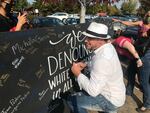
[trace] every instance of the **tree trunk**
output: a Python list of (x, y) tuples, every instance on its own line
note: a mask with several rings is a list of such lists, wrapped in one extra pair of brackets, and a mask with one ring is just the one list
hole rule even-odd
[(85, 0), (83, 0), (83, 4), (81, 4), (81, 8), (80, 17), (80, 23), (85, 23), (85, 19), (86, 9), (86, 5)]

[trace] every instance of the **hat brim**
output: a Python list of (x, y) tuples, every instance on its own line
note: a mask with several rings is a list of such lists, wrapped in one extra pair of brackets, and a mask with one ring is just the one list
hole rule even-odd
[(98, 37), (90, 34), (84, 31), (83, 33), (82, 31), (82, 34), (90, 38), (105, 39), (110, 39), (111, 37), (112, 36), (108, 35), (105, 37)]

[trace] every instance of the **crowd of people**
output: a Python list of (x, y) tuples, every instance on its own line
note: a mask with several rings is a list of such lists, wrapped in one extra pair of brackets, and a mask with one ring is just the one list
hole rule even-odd
[[(71, 69), (74, 75), (77, 79), (78, 84), (82, 90), (73, 95), (67, 97), (67, 102), (71, 109), (75, 113), (87, 113), (86, 109), (100, 111), (102, 110), (109, 113), (117, 113), (118, 108), (122, 106), (125, 103), (126, 95), (132, 96), (134, 92), (133, 92), (135, 81), (135, 77), (137, 74), (139, 79), (142, 93), (143, 91), (143, 105), (136, 109), (140, 112), (150, 111), (150, 38), (150, 11), (145, 15), (144, 20), (134, 22), (118, 20), (119, 19), (113, 19), (113, 21), (122, 23), (128, 26), (139, 26), (139, 30), (137, 40), (135, 41), (132, 40), (131, 37), (124, 36), (121, 30), (115, 39), (111, 39), (108, 33), (108, 27), (101, 23), (92, 22), (84, 33), (82, 34), (86, 36), (85, 43), (87, 49), (93, 51), (93, 55), (89, 62), (82, 62), (73, 63)], [(13, 31), (20, 31), (22, 27), (27, 21), (27, 13), (19, 14), (17, 18), (18, 21), (15, 21), (10, 14), (12, 5), (12, 0), (0, 0), (0, 32)], [(130, 61), (128, 68), (128, 82), (126, 88), (123, 79), (123, 73), (118, 54), (126, 56)], [(83, 72), (83, 70), (87, 67), (90, 73), (90, 75), (88, 78)]]

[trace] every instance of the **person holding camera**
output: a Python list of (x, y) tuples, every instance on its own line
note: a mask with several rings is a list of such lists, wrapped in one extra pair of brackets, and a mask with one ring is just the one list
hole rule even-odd
[(21, 16), (20, 12), (17, 18), (18, 20), (17, 24), (11, 17), (11, 12), (13, 0), (0, 0), (0, 32), (15, 31), (20, 31), (23, 25), (27, 22), (27, 18), (26, 17), (27, 13), (23, 13)]

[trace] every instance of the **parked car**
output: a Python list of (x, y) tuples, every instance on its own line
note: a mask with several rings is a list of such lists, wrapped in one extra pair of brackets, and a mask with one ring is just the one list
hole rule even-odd
[(135, 15), (129, 14), (128, 14), (123, 15), (127, 18), (131, 19), (133, 21), (137, 21), (141, 20), (141, 17)]
[(64, 12), (57, 12), (51, 15), (47, 15), (47, 17), (52, 17), (59, 18), (61, 20), (65, 19), (69, 17), (69, 14)]
[[(86, 18), (85, 19), (85, 23), (90, 22), (94, 21), (92, 20), (94, 19)], [(80, 24), (80, 18), (76, 18), (77, 24)]]
[(61, 26), (65, 24), (60, 20), (60, 19), (52, 17), (37, 17), (33, 19), (33, 21), (32, 19), (30, 23), (32, 24), (33, 28), (40, 27), (48, 27), (60, 25)]
[(70, 17), (66, 19), (63, 19), (63, 23), (66, 25), (73, 25), (78, 24), (76, 18)]
[(118, 15), (111, 15), (113, 16), (109, 16), (109, 18), (113, 18), (118, 19), (124, 21), (133, 21), (129, 18), (124, 16)]
[(115, 15), (109, 16), (109, 18), (113, 18), (118, 19), (125, 21), (137, 21), (141, 20), (141, 18), (135, 15), (130, 15), (132, 14), (128, 15), (130, 14), (126, 15), (128, 14), (124, 15)]

